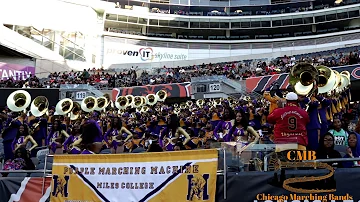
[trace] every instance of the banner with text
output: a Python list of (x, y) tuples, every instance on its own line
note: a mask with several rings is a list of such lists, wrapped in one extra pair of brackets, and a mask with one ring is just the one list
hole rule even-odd
[(156, 94), (158, 91), (163, 90), (167, 92), (167, 97), (170, 98), (186, 98), (191, 97), (191, 83), (187, 82), (183, 83), (179, 83), (165, 84), (154, 85), (138, 86), (130, 87), (118, 88), (114, 88), (112, 91), (112, 98), (114, 102), (119, 96), (133, 95), (134, 96), (146, 96), (149, 94)]
[(118, 38), (110, 37), (104, 37), (104, 64), (109, 64), (109, 65), (113, 64), (128, 63), (143, 63), (158, 62), (171, 61), (188, 60), (188, 49), (183, 49), (155, 47), (149, 47), (138, 45), (129, 44), (121, 43)]
[(7, 79), (12, 78), (15, 80), (25, 80), (31, 76), (31, 75), (35, 75), (35, 67), (12, 64), (4, 63), (0, 62), (0, 80), (9, 80)]
[(218, 154), (217, 150), (196, 150), (190, 151), (153, 153), (104, 155), (54, 155), (52, 188), (51, 193), (51, 201), (58, 202), (66, 201), (127, 202), (147, 202), (170, 201), (174, 202), (193, 201), (200, 201), (215, 202), (216, 181)]

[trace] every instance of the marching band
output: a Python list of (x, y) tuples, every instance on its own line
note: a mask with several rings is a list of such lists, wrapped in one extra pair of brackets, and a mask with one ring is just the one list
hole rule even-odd
[[(16, 148), (26, 148), (34, 156), (39, 147), (48, 147), (51, 154), (85, 154), (98, 153), (106, 149), (111, 150), (111, 153), (133, 152), (142, 150), (149, 151), (151, 147), (159, 146), (165, 151), (175, 151), (181, 149), (187, 149), (206, 148), (209, 142), (227, 142), (234, 141), (240, 143), (245, 150), (248, 146), (259, 142), (268, 143), (273, 141), (272, 126), (267, 121), (267, 116), (284, 106), (285, 95), (280, 92), (273, 93), (268, 88), (261, 99), (244, 95), (240, 98), (231, 97), (205, 100), (203, 99), (170, 105), (166, 104), (167, 92), (163, 90), (146, 96), (136, 96), (130, 95), (117, 97), (113, 102), (108, 94), (97, 98), (90, 96), (83, 99), (81, 103), (75, 102), (67, 98), (59, 101), (55, 107), (50, 107), (47, 98), (43, 96), (38, 96), (31, 102), (31, 95), (24, 90), (17, 90), (10, 95), (7, 100), (7, 110), (3, 111), (0, 117), (2, 121), (1, 128), (6, 160), (12, 158)], [(329, 126), (337, 119), (347, 112), (351, 100), (350, 89), (350, 73), (345, 71), (340, 73), (325, 66), (315, 67), (307, 63), (300, 63), (291, 69), (289, 81), (293, 92), (297, 94), (300, 107), (307, 111), (310, 121), (306, 126), (308, 141), (308, 149), (316, 150), (318, 146), (320, 137), (329, 131)]]

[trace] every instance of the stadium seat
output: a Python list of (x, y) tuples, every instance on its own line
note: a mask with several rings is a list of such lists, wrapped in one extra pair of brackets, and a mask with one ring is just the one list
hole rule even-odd
[(42, 173), (32, 173), (31, 172), (30, 177), (44, 177), (44, 174)]
[(335, 145), (334, 149), (341, 153), (345, 153), (346, 155), (347, 146), (341, 145)]
[(38, 158), (34, 157), (31, 158), (31, 159), (34, 165), (38, 165), (40, 162)]
[[(45, 164), (43, 163), (41, 163), (37, 165), (36, 168), (37, 170), (41, 170), (45, 168)], [(46, 166), (46, 170), (52, 170), (52, 163), (47, 163)]]
[(105, 149), (101, 151), (100, 154), (111, 154), (111, 150), (109, 149)]
[(9, 172), (8, 177), (26, 177), (29, 175), (26, 173), (10, 173)]

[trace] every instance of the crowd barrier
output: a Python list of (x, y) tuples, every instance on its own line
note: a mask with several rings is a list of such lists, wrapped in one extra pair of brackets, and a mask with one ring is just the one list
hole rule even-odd
[[(293, 193), (283, 188), (282, 184), (275, 175), (275, 172), (287, 179), (299, 176), (324, 176), (328, 173), (323, 169), (315, 168), (308, 170), (301, 169), (295, 170), (286, 170), (286, 173), (281, 172), (268, 171), (267, 156), (274, 151), (271, 146), (265, 145), (260, 145), (245, 152), (239, 157), (233, 143), (220, 145), (221, 148), (217, 148), (218, 154), (216, 178), (217, 178), (216, 187), (212, 187), (216, 190), (215, 198), (211, 198), (207, 201), (215, 201), (219, 202), (232, 201), (239, 201), (240, 197), (242, 202), (265, 201), (258, 198), (261, 196), (291, 196)], [(28, 176), (32, 176), (36, 172), (40, 177), (23, 177), (17, 176), (0, 177), (0, 202), (4, 201), (30, 201), (49, 201), (54, 189), (50, 184), (54, 184), (54, 176), (59, 174), (59, 168), (56, 167), (67, 161), (72, 164), (76, 164), (75, 160), (71, 160), (72, 156), (67, 155), (61, 162), (52, 164), (53, 170), (46, 170), (50, 161), (46, 158), (53, 158), (53, 155), (45, 155), (45, 165), (43, 170), (29, 171), (6, 171), (0, 170), (1, 174), (16, 173), (14, 174), (24, 173)], [(360, 174), (356, 168), (351, 169), (337, 168), (333, 176), (325, 180), (325, 184), (334, 185), (337, 190), (326, 194), (332, 194), (333, 197), (340, 196), (348, 197), (347, 200), (360, 200), (360, 194), (358, 192), (360, 185), (358, 181), (360, 178)], [(319, 162), (326, 163), (331, 162), (356, 161), (360, 161), (360, 158), (344, 158), (342, 159), (325, 159), (305, 162)], [(257, 166), (252, 166), (252, 161), (257, 158), (264, 159), (263, 170)], [(117, 156), (104, 154), (101, 158), (103, 162), (110, 161)], [(173, 161), (180, 157), (178, 156), (179, 152), (165, 153)], [(142, 155), (152, 155), (155, 153), (146, 153), (144, 154), (127, 154), (130, 158), (139, 157)], [(298, 186), (311, 187), (309, 184), (314, 183), (318, 186), (323, 186), (317, 182), (306, 182)], [(177, 192), (182, 193), (179, 187), (186, 186), (180, 182)], [(82, 184), (77, 184), (78, 189), (87, 187)], [(78, 156), (84, 159), (83, 157), (92, 158), (93, 155)], [(191, 158), (187, 155), (182, 155), (182, 159)], [(195, 150), (195, 152), (205, 152), (208, 150)], [(255, 170), (250, 172), (243, 172), (243, 171)], [(160, 163), (153, 162), (156, 166)], [(156, 154), (153, 158), (158, 158)], [(209, 183), (209, 187), (214, 185)], [(206, 159), (206, 154), (205, 157), (198, 157)], [(108, 193), (105, 189), (104, 194)], [(127, 160), (119, 160), (125, 162)], [(163, 194), (161, 197), (167, 196)]]

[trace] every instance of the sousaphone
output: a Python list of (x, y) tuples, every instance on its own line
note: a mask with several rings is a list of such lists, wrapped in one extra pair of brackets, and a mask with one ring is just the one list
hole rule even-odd
[(74, 102), (73, 105), (73, 107), (70, 114), (70, 120), (77, 120), (79, 117), (81, 113), (81, 106), (78, 102)]
[(154, 94), (150, 94), (146, 96), (147, 103), (145, 104), (152, 106), (156, 104), (158, 100), (157, 101), (157, 96)]
[(329, 67), (323, 66), (318, 66), (316, 67), (319, 73), (319, 74), (318, 93), (321, 94), (327, 93), (331, 91), (334, 87), (336, 82), (336, 75)]
[(299, 63), (292, 68), (289, 75), (289, 82), (293, 87), (295, 92), (299, 95), (305, 96), (309, 96), (313, 94), (317, 89), (317, 85), (319, 82), (319, 73), (317, 69), (315, 67), (308, 63)]
[(81, 103), (81, 109), (85, 112), (89, 112), (87, 113), (94, 111), (96, 109), (98, 102), (97, 104), (97, 100), (96, 98), (92, 96), (89, 96), (85, 98)]
[(128, 100), (125, 96), (121, 96), (117, 98), (115, 104), (115, 105), (119, 110), (126, 109), (128, 106)]
[(71, 99), (67, 98), (61, 100), (57, 103), (55, 111), (57, 115), (64, 115), (68, 113), (72, 110), (73, 106), (73, 101)]
[(167, 92), (165, 90), (161, 90), (156, 93), (157, 99), (158, 101), (162, 102), (166, 100), (167, 96)]
[(97, 101), (97, 106), (95, 108), (96, 111), (101, 111), (105, 109), (108, 105), (109, 103), (108, 104), (108, 99), (105, 97), (100, 97), (96, 99)]
[(48, 110), (49, 103), (47, 98), (44, 96), (39, 96), (35, 98), (31, 104), (30, 109), (31, 114), (36, 117), (40, 117), (45, 114)]
[(340, 75), (342, 78), (342, 82), (340, 87), (343, 91), (344, 90), (348, 87), (350, 86), (350, 82), (351, 82), (350, 80), (351, 76), (350, 78), (350, 73), (347, 71), (342, 71), (340, 74)]
[(30, 94), (26, 91), (22, 90), (17, 90), (10, 94), (7, 99), (7, 106), (11, 111), (16, 112), (24, 111), (30, 104), (31, 102), (31, 98)]

